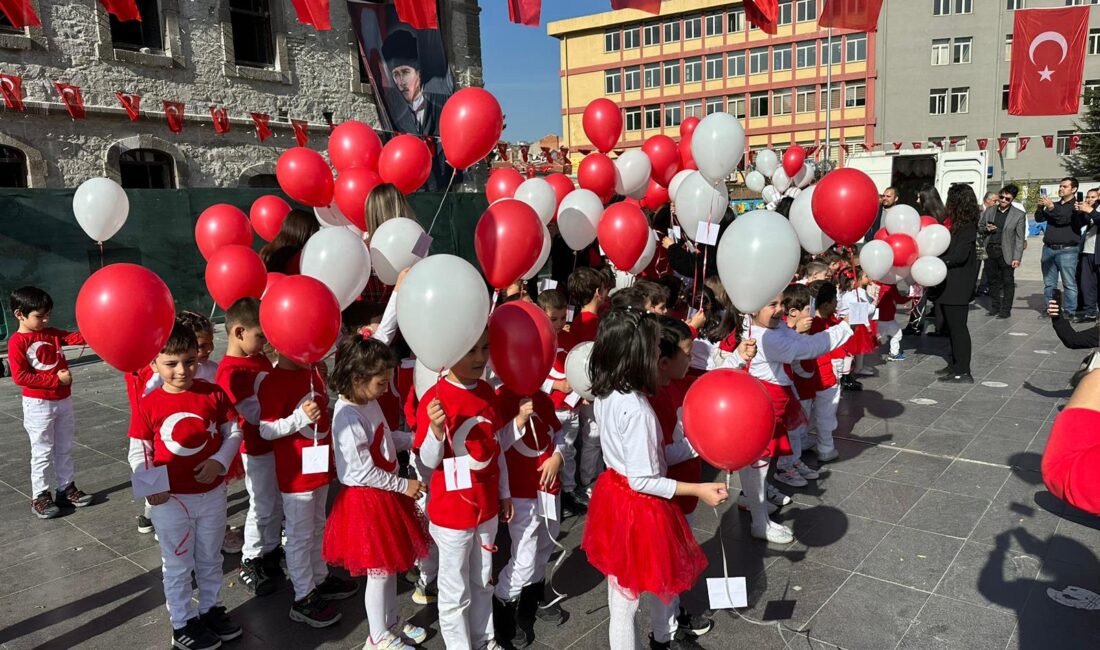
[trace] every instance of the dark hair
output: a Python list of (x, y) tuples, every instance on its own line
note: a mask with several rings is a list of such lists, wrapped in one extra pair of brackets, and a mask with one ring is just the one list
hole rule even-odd
[(660, 328), (653, 316), (636, 309), (619, 309), (610, 311), (601, 319), (589, 362), (589, 372), (592, 379), (592, 392), (596, 397), (603, 398), (614, 392), (628, 393), (637, 391), (656, 392), (656, 366)]
[(635, 286), (622, 289), (615, 292), (611, 297), (611, 309), (625, 309), (632, 308), (641, 311), (646, 311), (646, 295)]
[(1017, 185), (1013, 184), (1008, 184), (1001, 188), (1000, 193), (1007, 193), (1011, 195), (1014, 200), (1019, 194), (1019, 189)]
[(682, 298), (683, 288), (683, 282), (674, 275), (670, 274), (660, 277), (656, 282), (667, 289), (668, 293), (666, 304), (670, 309), (679, 304)]
[(290, 261), (300, 252), (310, 237), (319, 230), (320, 226), (315, 217), (304, 210), (292, 209), (285, 218), (279, 232), (273, 240), (261, 248), (259, 254), (269, 272), (285, 272)]
[(684, 322), (667, 316), (656, 316), (657, 322), (660, 327), (659, 352), (660, 358), (672, 358), (680, 348), (681, 342), (693, 339), (691, 328)]
[(828, 266), (831, 266), (833, 263), (842, 262), (843, 260), (842, 256), (834, 249), (825, 250), (821, 255), (818, 256), (820, 260)]
[(882, 191), (884, 195), (886, 191), (893, 190), (896, 196), (898, 194), (898, 190), (895, 186), (891, 185), (892, 186), (889, 186)]
[(615, 287), (616, 281), (616, 276), (615, 271), (611, 264), (606, 262), (593, 268), (599, 272), (603, 279), (603, 288), (609, 290)]
[(1077, 178), (1070, 176), (1068, 176), (1061, 179), (1059, 183), (1069, 181), (1075, 190), (1079, 187), (1079, 183)]
[(829, 267), (827, 263), (816, 260), (811, 260), (804, 265), (801, 273), (801, 277), (806, 278), (816, 273), (821, 272), (829, 273)]
[(944, 213), (946, 218), (951, 220), (950, 230), (953, 234), (959, 231), (963, 226), (976, 224), (980, 214), (978, 204), (973, 189), (967, 184), (956, 184), (950, 188)]
[(328, 383), (336, 392), (345, 396), (352, 396), (355, 379), (369, 380), (371, 378), (393, 370), (397, 366), (398, 360), (393, 350), (387, 345), (376, 339), (364, 338), (356, 333), (343, 338), (336, 356), (337, 360)]
[(786, 218), (789, 218), (789, 213), (795, 198), (787, 196), (789, 197), (784, 197), (777, 203), (774, 211)]
[(182, 311), (177, 314), (176, 321), (190, 328), (196, 335), (201, 332), (213, 335), (214, 331), (213, 325), (207, 317), (192, 311)]
[(579, 306), (585, 305), (593, 300), (597, 292), (605, 287), (605, 278), (599, 270), (589, 267), (580, 267), (573, 271), (569, 276), (566, 284), (571, 302)]
[(538, 306), (544, 310), (558, 310), (567, 308), (567, 300), (565, 294), (556, 288), (545, 290), (538, 294), (537, 300)]
[(813, 282), (808, 285), (809, 291), (814, 298), (817, 306), (837, 301), (837, 286), (828, 280), (819, 280)]
[(643, 295), (644, 299), (649, 305), (654, 306), (662, 304), (667, 304), (669, 299), (669, 290), (665, 286), (649, 280), (640, 279), (635, 282), (632, 288), (636, 290)]
[(791, 284), (786, 287), (782, 293), (781, 301), (784, 311), (805, 309), (811, 301), (811, 292), (807, 286), (800, 284)]
[(159, 354), (174, 355), (180, 355), (190, 351), (198, 351), (198, 344), (195, 330), (178, 318), (176, 319), (169, 337)]
[(836, 278), (838, 292), (844, 292), (854, 290), (858, 285), (857, 279), (858, 277), (857, 271), (847, 265), (839, 270)]
[(714, 343), (722, 341), (731, 335), (737, 333), (743, 320), (743, 316), (732, 304), (718, 276), (712, 276), (707, 278), (701, 288), (701, 293), (703, 297), (702, 306), (706, 319), (700, 331), (700, 337)]
[(227, 333), (231, 331), (233, 327), (240, 326), (249, 329), (260, 326), (259, 315), (259, 311), (260, 301), (253, 297), (243, 297), (234, 302), (226, 312), (225, 321), (225, 328)]
[(945, 206), (936, 188), (929, 184), (922, 186), (917, 195), (921, 213), (928, 216), (935, 218), (938, 222), (943, 223)]
[(10, 295), (10, 307), (12, 312), (19, 311), (26, 317), (32, 312), (38, 312), (43, 314), (51, 312), (53, 308), (53, 302), (51, 297), (45, 290), (32, 286), (23, 286), (13, 291)]

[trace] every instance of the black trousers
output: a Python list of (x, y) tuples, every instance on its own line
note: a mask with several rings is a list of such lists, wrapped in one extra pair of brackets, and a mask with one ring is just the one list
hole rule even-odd
[(1015, 269), (1009, 264), (1005, 262), (1002, 250), (999, 246), (991, 246), (988, 251), (988, 258), (985, 262), (985, 267), (989, 275), (989, 293), (991, 300), (991, 310), (1004, 315), (1009, 315), (1013, 303), (1015, 290), (1014, 273)]
[(970, 367), (972, 350), (970, 334), (967, 325), (967, 321), (969, 310), (969, 305), (942, 305), (942, 310), (947, 326), (951, 351), (950, 364), (957, 374), (968, 374), (972, 371)]
[(1098, 301), (1098, 288), (1100, 288), (1100, 278), (1098, 278), (1098, 271), (1093, 254), (1081, 254), (1079, 258), (1078, 273), (1078, 313), (1096, 313)]

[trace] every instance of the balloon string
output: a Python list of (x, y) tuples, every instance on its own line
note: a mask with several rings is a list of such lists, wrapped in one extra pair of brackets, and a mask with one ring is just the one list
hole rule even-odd
[(457, 169), (453, 169), (453, 171), (443, 196), (437, 209), (427, 232), (430, 236), (439, 215), (452, 187), (454, 181), (457, 175)]
[[(316, 395), (315, 381), (316, 375), (315, 364), (311, 364), (309, 367), (310, 373), (310, 397), (312, 401)], [(313, 445), (315, 448), (318, 444), (318, 439), (319, 435), (317, 429), (316, 423), (312, 426), (313, 436)]]
[[(752, 322), (751, 317), (745, 317), (749, 319), (748, 320), (747, 336), (747, 340), (752, 340)], [(752, 359), (746, 359), (746, 367), (745, 369), (747, 373), (750, 368)]]
[(691, 302), (694, 303), (698, 287), (699, 266), (698, 263), (698, 248), (695, 246), (694, 253), (693, 275), (692, 290), (692, 298)]
[(99, 251), (100, 263), (100, 269), (104, 268), (105, 263), (104, 258), (104, 246), (102, 241), (97, 241), (96, 243), (98, 247)]

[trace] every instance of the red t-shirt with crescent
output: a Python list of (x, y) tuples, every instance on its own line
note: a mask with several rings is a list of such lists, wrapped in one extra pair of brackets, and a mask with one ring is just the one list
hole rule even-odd
[[(305, 368), (292, 370), (275, 367), (262, 382), (258, 392), (261, 422), (272, 422), (291, 416), (305, 401), (312, 400), (321, 408), (322, 414), (318, 421), (305, 429), (309, 436), (297, 432), (272, 441), (275, 458), (277, 482), (282, 493), (298, 493), (307, 492), (329, 484), (333, 476), (331, 457), (331, 418), (328, 407), (328, 398), (324, 383), (318, 371)], [(328, 472), (302, 474), (302, 459), (304, 447), (315, 445), (329, 445), (330, 460)]]

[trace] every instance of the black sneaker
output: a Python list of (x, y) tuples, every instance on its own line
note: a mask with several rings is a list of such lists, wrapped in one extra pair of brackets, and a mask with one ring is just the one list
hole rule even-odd
[(563, 517), (577, 517), (582, 516), (587, 513), (587, 508), (576, 500), (571, 492), (561, 491), (561, 500)]
[(323, 582), (316, 587), (316, 592), (323, 598), (327, 600), (339, 600), (348, 598), (355, 594), (358, 590), (358, 582), (350, 579), (345, 579), (335, 575), (330, 574)]
[(237, 624), (227, 615), (225, 606), (215, 606), (205, 613), (200, 615), (199, 620), (208, 630), (217, 636), (223, 641), (230, 641), (240, 637), (243, 632), (241, 627)]
[(494, 634), (495, 638), (507, 640), (511, 647), (518, 648), (526, 648), (529, 644), (525, 633), (517, 624), (516, 616), (518, 603), (514, 600), (504, 601), (494, 595), (492, 599), (493, 605), (493, 614)]
[(139, 515), (137, 518), (137, 529), (140, 534), (148, 534), (154, 532), (154, 526), (151, 520), (143, 515)]
[(667, 642), (657, 642), (654, 638), (652, 632), (649, 635), (649, 646), (650, 650), (671, 650), (672, 646), (671, 640)]
[(278, 583), (268, 574), (261, 558), (242, 559), (239, 575), (239, 581), (248, 591), (257, 596), (264, 596), (269, 595), (275, 591)]
[(707, 617), (689, 613), (685, 608), (680, 607), (677, 618), (679, 631), (684, 634), (693, 637), (700, 637), (708, 633), (713, 627), (713, 620)]
[(56, 517), (60, 514), (60, 510), (49, 491), (44, 491), (32, 500), (32, 511), (39, 519), (51, 519)]
[(187, 621), (183, 628), (173, 630), (173, 647), (183, 650), (213, 650), (221, 647), (222, 643), (221, 639), (203, 625), (199, 618), (195, 617)]
[(315, 628), (322, 628), (330, 626), (338, 622), (341, 617), (341, 613), (319, 595), (316, 589), (300, 601), (294, 602), (288, 616), (292, 621), (304, 623)]
[(943, 383), (962, 384), (974, 384), (974, 379), (970, 373), (962, 373), (939, 377), (939, 382)]
[(954, 368), (950, 366), (946, 366), (935, 371), (935, 374), (940, 376), (951, 375), (955, 374)]
[(92, 504), (95, 496), (85, 493), (75, 486), (75, 483), (71, 483), (64, 488), (57, 491), (56, 501), (59, 506), (70, 506), (76, 508), (85, 507)]
[(542, 606), (545, 590), (545, 580), (522, 588), (517, 611), (518, 620), (522, 623), (533, 623), (535, 619), (554, 625), (560, 625), (568, 621), (568, 614), (556, 603), (547, 607)]
[(282, 566), (282, 560), (286, 556), (282, 546), (277, 546), (271, 551), (265, 554), (260, 558), (260, 562), (266, 575), (270, 577), (276, 582), (280, 582), (285, 579), (285, 572)]
[(847, 376), (841, 381), (841, 389), (847, 391), (862, 391), (863, 387), (862, 383)]
[(589, 505), (590, 498), (585, 487), (578, 486), (572, 493), (574, 501), (587, 509)]

